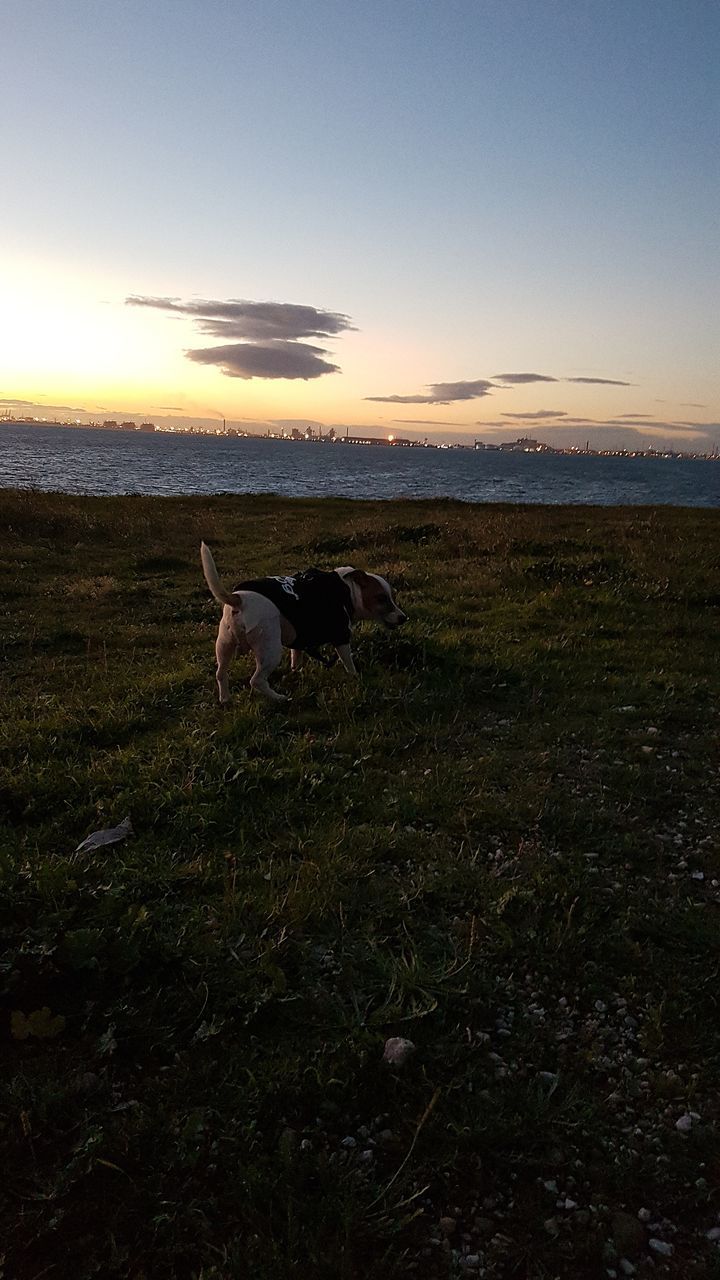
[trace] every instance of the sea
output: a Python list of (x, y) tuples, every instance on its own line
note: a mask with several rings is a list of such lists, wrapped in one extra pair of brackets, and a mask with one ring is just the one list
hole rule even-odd
[(0, 422), (0, 489), (10, 487), (92, 495), (192, 495), (262, 493), (296, 497), (337, 496), (356, 499), (449, 498), (478, 503), (515, 503), (616, 505), (662, 504), (693, 507), (720, 507), (720, 460), (604, 457), (589, 455), (553, 455), (458, 449), (433, 449), (314, 443), (267, 438), (118, 432), (99, 429)]

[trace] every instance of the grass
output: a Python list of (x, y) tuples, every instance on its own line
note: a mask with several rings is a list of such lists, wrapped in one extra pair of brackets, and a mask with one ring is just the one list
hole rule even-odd
[[(4, 1277), (370, 1278), (405, 1276), (595, 1277), (630, 1258), (639, 1275), (718, 1276), (716, 1247), (704, 1238), (720, 1210), (717, 1083), (720, 1070), (718, 767), (719, 512), (705, 510), (479, 507), (446, 502), (289, 501), (266, 497), (92, 499), (5, 491), (1, 496), (0, 620), (5, 682), (0, 738), (0, 984), (1, 994)], [(218, 613), (198, 568), (201, 536), (212, 546), (223, 579), (351, 562), (390, 578), (411, 620), (399, 634), (357, 630), (358, 682), (313, 664), (275, 680), (293, 701), (279, 713), (250, 697), (243, 660), (232, 670), (232, 711), (217, 710), (212, 651)], [(81, 839), (130, 815), (135, 838), (75, 857)], [(414, 1041), (415, 1052), (399, 1070), (382, 1062), (385, 1038), (396, 1034)], [(650, 1236), (672, 1243), (674, 1254), (648, 1262)], [(701, 1117), (686, 1135), (674, 1123), (688, 1111)]]

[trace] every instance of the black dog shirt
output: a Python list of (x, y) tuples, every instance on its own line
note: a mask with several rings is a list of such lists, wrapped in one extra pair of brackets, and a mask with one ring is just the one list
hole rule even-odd
[(252, 591), (263, 595), (272, 601), (296, 631), (292, 647), (306, 652), (318, 658), (317, 649), (324, 644), (339, 646), (350, 643), (352, 605), (350, 589), (335, 571), (327, 572), (312, 568), (301, 573), (285, 577), (268, 577), (240, 582), (233, 591)]

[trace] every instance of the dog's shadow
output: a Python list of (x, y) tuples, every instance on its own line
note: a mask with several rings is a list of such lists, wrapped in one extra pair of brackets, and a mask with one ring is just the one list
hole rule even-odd
[[(347, 676), (338, 662), (329, 672), (307, 656), (300, 671), (292, 672), (286, 664), (274, 674), (273, 687), (287, 697), (288, 701), (262, 707), (263, 714), (276, 715), (307, 726), (308, 718), (332, 721), (337, 711), (335, 700), (339, 688), (356, 710), (365, 705), (370, 712), (382, 705), (393, 703), (396, 715), (402, 706), (429, 703), (463, 708), (469, 714), (504, 713), (531, 697), (528, 682), (517, 668), (487, 659), (481, 660), (478, 652), (466, 646), (449, 646), (433, 636), (374, 631), (361, 638), (353, 652), (359, 679)], [(247, 695), (247, 680), (242, 679), (236, 692), (240, 698)]]

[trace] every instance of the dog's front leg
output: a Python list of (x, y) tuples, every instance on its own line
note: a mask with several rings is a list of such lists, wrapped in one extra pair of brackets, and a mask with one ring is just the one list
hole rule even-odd
[(291, 671), (294, 672), (298, 671), (301, 667), (303, 662), (303, 652), (297, 649), (291, 648)]
[(352, 675), (357, 675), (357, 671), (352, 657), (350, 644), (336, 646), (336, 651), (341, 662), (347, 672)]

